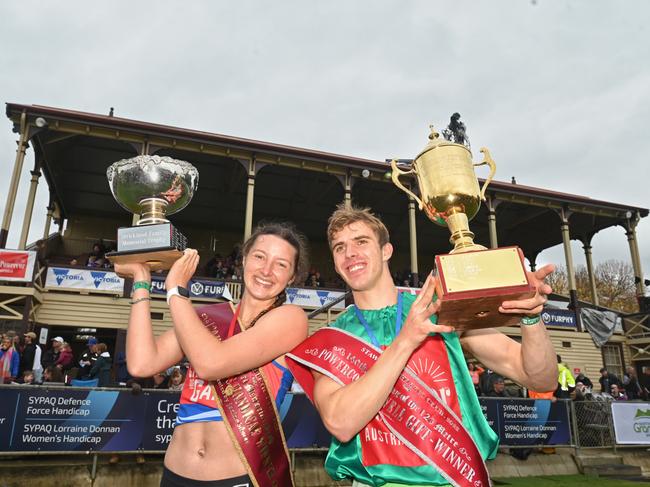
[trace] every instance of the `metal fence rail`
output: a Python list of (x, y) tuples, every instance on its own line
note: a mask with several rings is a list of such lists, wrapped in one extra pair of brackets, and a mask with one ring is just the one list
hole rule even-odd
[(591, 400), (577, 401), (572, 402), (572, 411), (574, 430), (573, 435), (575, 444), (579, 448), (610, 448), (615, 446), (613, 425), (611, 407), (611, 400), (607, 400), (603, 398), (596, 398)]

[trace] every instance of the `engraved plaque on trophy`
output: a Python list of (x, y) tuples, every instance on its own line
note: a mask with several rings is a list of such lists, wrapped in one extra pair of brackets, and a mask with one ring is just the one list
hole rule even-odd
[[(522, 299), (534, 296), (535, 288), (528, 282), (522, 251), (517, 247), (488, 249), (473, 242), (474, 235), (469, 229), (469, 222), (478, 212), (487, 187), (494, 175), (496, 166), (486, 148), (481, 149), (485, 159), (475, 165), (464, 134), (464, 126), (462, 122), (462, 138), (454, 137), (455, 142), (439, 138), (439, 134), (431, 127), (430, 141), (413, 162), (410, 169), (405, 171), (398, 168), (396, 159), (392, 161), (392, 179), (395, 185), (414, 198), (430, 220), (438, 225), (447, 227), (451, 233), (450, 241), (454, 247), (449, 254), (435, 256), (435, 268), (439, 278), (436, 293), (441, 302), (438, 318), (439, 323), (455, 326), (459, 330), (519, 324), (520, 316), (499, 313), (498, 308), (503, 301)], [(420, 198), (401, 183), (399, 177), (407, 174), (415, 174), (420, 194)], [(490, 165), (490, 174), (480, 189), (473, 166)]]
[(107, 177), (113, 196), (120, 205), (128, 211), (141, 216), (135, 227), (119, 227), (117, 237), (117, 251), (105, 254), (113, 264), (134, 262), (147, 263), (152, 270), (168, 269), (182, 254), (187, 245), (187, 238), (165, 217), (183, 209), (189, 204), (198, 186), (198, 170), (187, 162), (166, 157), (142, 155), (132, 158), (119, 161), (111, 165), (107, 171)]

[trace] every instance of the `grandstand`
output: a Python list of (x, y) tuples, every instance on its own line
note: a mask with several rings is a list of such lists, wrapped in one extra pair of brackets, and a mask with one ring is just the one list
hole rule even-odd
[[(325, 234), (327, 218), (338, 203), (344, 201), (373, 208), (387, 224), (396, 250), (391, 266), (414, 285), (431, 269), (434, 255), (450, 251), (448, 230), (431, 224), (406, 195), (393, 186), (389, 176), (389, 163), (115, 117), (41, 106), (8, 103), (5, 111), (20, 139), (0, 233), (0, 249), (6, 246), (16, 197), (27, 199), (18, 249), (36, 252), (35, 273), (26, 282), (8, 281), (0, 283), (0, 329), (48, 330), (50, 336), (61, 335), (78, 348), (88, 333), (92, 333), (120, 351), (128, 318), (130, 285), (119, 281), (108, 269), (87, 270), (84, 263), (93, 244), (115, 245), (116, 228), (131, 225), (134, 219), (113, 200), (106, 178), (106, 169), (113, 162), (140, 154), (165, 155), (191, 162), (200, 172), (199, 188), (189, 207), (170, 218), (201, 254), (200, 275), (214, 254), (229, 255), (260, 220), (291, 220), (309, 237), (313, 268), (320, 270), (325, 286), (317, 288), (303, 287), (295, 291), (294, 299), (311, 312), (344, 294), (333, 271)], [(567, 269), (573, 270), (570, 240), (575, 238), (583, 243), (591, 276), (591, 239), (599, 230), (619, 225), (625, 227), (629, 247), (640, 299), (645, 291), (635, 231), (638, 220), (648, 216), (648, 209), (614, 203), (538, 188), (495, 181), (488, 187), (486, 202), (470, 225), (478, 242), (491, 247), (519, 245), (533, 269), (541, 251), (564, 242)], [(588, 304), (578, 301), (573, 277), (570, 271), (571, 293), (553, 316), (565, 316), (549, 324), (553, 342), (567, 364), (596, 379), (603, 364), (622, 377), (624, 365), (650, 365), (644, 354), (650, 349), (650, 325), (644, 312), (630, 318), (633, 324), (614, 333), (600, 350), (582, 325), (577, 310)], [(44, 235), (34, 243), (26, 242), (33, 210), (35, 191), (41, 174), (47, 185), (50, 201)], [(241, 289), (238, 280), (197, 276), (197, 287), (215, 289), (212, 293), (195, 293), (197, 302), (223, 299), (229, 294), (236, 301)], [(163, 293), (152, 303), (152, 315), (157, 333), (172, 325)], [(28, 147), (33, 163), (31, 186), (28, 195), (16, 195)], [(341, 303), (310, 318), (312, 331), (334, 317), (343, 308)], [(87, 276), (92, 284), (82, 287), (65, 276)], [(520, 335), (518, 327), (504, 330), (513, 337)]]

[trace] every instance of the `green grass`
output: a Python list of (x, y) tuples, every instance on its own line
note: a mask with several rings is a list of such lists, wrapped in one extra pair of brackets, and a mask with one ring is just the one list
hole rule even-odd
[(545, 487), (549, 486), (556, 487), (580, 487), (588, 485), (590, 487), (641, 487), (645, 482), (637, 482), (579, 475), (561, 476), (540, 476), (532, 477), (492, 479), (495, 487), (503, 486), (522, 487)]

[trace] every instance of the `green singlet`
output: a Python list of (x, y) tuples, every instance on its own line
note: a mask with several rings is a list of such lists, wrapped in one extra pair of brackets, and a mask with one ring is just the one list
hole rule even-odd
[[(325, 469), (334, 480), (353, 479), (359, 483), (377, 487), (382, 486), (388, 487), (421, 486), (442, 486), (449, 485), (446, 480), (435, 468), (428, 465), (413, 467), (404, 467), (386, 464), (365, 467), (362, 462), (360, 437), (358, 433), (353, 439), (346, 443), (342, 443), (333, 436), (325, 463)], [(482, 412), (463, 354), (458, 336), (455, 332), (442, 334), (448, 355), (461, 413), (463, 426), (469, 431), (484, 459), (492, 459), (497, 455), (498, 437), (488, 424)], [(379, 310), (362, 310), (363, 315), (371, 327), (378, 341), (383, 345), (390, 345), (395, 338), (396, 304)], [(342, 314), (336, 320), (331, 326), (347, 331), (369, 342), (370, 338), (356, 316), (351, 306)], [(408, 293), (403, 293), (403, 320), (407, 316), (415, 297)], [(436, 315), (431, 321), (436, 323)]]

